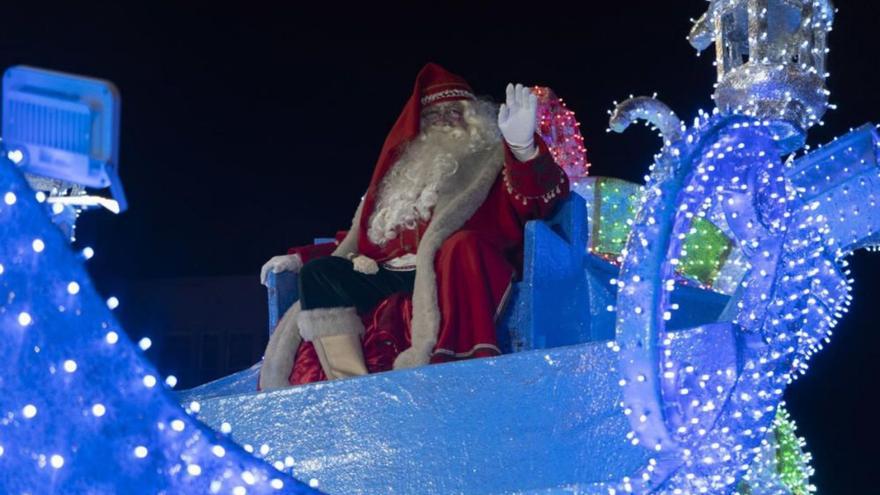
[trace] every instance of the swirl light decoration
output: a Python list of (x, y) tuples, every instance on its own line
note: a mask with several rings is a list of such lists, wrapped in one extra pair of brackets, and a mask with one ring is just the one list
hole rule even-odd
[[(692, 128), (683, 139), (666, 148), (661, 159), (671, 169), (663, 180), (648, 183), (645, 198), (627, 247), (619, 281), (617, 329), (624, 374), (625, 413), (629, 415), (634, 429), (632, 440), (656, 451), (657, 455), (634, 482), (648, 492), (662, 482), (666, 488), (691, 493), (729, 491), (745, 471), (770, 426), (783, 390), (812, 347), (825, 336), (846, 303), (848, 285), (822, 242), (813, 242), (826, 227), (812, 222), (796, 225), (797, 197), (786, 181), (780, 156), (792, 150), (781, 147), (773, 124), (748, 117), (716, 115)], [(735, 347), (740, 356), (738, 367), (717, 367), (712, 360), (696, 364), (679, 358), (679, 347), (692, 345), (665, 331), (665, 322), (671, 315), (667, 287), (674, 285), (673, 271), (682, 254), (683, 241), (695, 218), (704, 218), (718, 208), (747, 257), (749, 270), (720, 321), (701, 330), (714, 345)]]
[[(843, 270), (844, 257), (854, 249), (870, 246), (876, 236), (876, 172), (877, 134), (867, 126), (799, 163), (782, 158), (804, 145), (806, 132), (825, 112), (824, 35), (831, 27), (833, 11), (828, 1), (773, 0), (749, 1), (713, 1), (708, 14), (698, 22), (690, 41), (701, 50), (712, 41), (719, 45), (719, 86), (715, 96), (721, 110), (699, 116), (692, 127), (675, 129), (676, 116), (654, 99), (632, 99), (618, 106), (612, 117), (612, 129), (621, 131), (637, 118), (648, 119), (663, 131), (664, 143), (644, 191), (636, 222), (623, 252), (617, 306), (617, 335), (623, 372), (624, 408), (633, 430), (628, 439), (655, 452), (643, 470), (608, 490), (641, 493), (733, 493), (774, 427), (773, 420), (787, 384), (806, 369), (807, 359), (818, 349), (849, 304), (850, 282)], [(699, 329), (689, 343), (665, 329), (673, 311), (668, 294), (675, 286), (674, 272), (687, 252), (684, 240), (696, 222), (710, 218), (733, 237), (745, 271), (719, 321)], [(683, 350), (701, 345), (717, 354), (734, 353), (738, 359), (724, 366), (719, 360), (686, 358)], [(853, 204), (850, 193), (867, 199), (867, 209)], [(743, 54), (751, 58), (741, 67)]]

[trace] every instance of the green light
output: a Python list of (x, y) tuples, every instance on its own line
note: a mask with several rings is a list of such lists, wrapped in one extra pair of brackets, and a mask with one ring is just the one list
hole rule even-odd
[(680, 273), (705, 285), (712, 285), (718, 275), (732, 248), (731, 242), (721, 230), (709, 221), (702, 218), (695, 218), (690, 233), (686, 238), (683, 247), (687, 254), (682, 257), (679, 269)]
[(777, 409), (777, 415), (774, 421), (774, 429), (777, 445), (776, 455), (777, 459), (778, 473), (783, 484), (791, 491), (792, 495), (808, 495), (816, 490), (809, 480), (814, 471), (810, 464), (811, 455), (803, 450), (805, 443), (803, 439), (797, 436), (795, 423), (791, 419), (783, 404)]
[[(641, 192), (638, 184), (616, 179), (603, 177), (596, 180), (596, 204), (593, 211), (598, 213), (598, 218), (591, 219), (592, 230), (590, 251), (605, 258), (614, 260), (620, 255), (625, 246), (636, 216), (638, 202)], [(705, 286), (712, 287), (732, 249), (732, 244), (726, 235), (717, 227), (709, 221), (702, 218), (696, 218), (693, 223), (691, 233), (684, 239), (683, 250), (687, 253), (681, 257), (681, 262), (677, 270), (679, 274), (696, 281)]]
[(594, 253), (611, 258), (616, 258), (625, 246), (631, 227), (631, 221), (635, 218), (637, 199), (639, 195), (639, 185), (614, 178), (597, 178), (596, 183), (596, 198), (597, 204), (595, 209), (600, 217), (592, 219), (593, 231), (591, 237), (591, 249)]

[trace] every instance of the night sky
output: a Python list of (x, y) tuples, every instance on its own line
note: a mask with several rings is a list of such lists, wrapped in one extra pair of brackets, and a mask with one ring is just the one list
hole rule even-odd
[[(25, 64), (111, 79), (119, 87), (123, 98), (121, 172), (131, 209), (118, 217), (105, 212), (88, 213), (79, 221), (78, 244), (94, 246), (97, 254), (90, 267), (98, 285), (143, 279), (252, 274), (256, 283), (261, 263), (288, 248), (348, 227), (356, 202), (365, 189), (384, 138), (411, 91), (413, 78), (424, 63), (432, 60), (465, 77), (477, 92), (499, 100), (508, 81), (551, 86), (577, 114), (594, 174), (640, 181), (660, 143), (654, 133), (639, 127), (622, 135), (606, 134), (607, 112), (614, 100), (655, 92), (687, 121), (701, 108), (711, 109), (714, 48), (699, 58), (685, 40), (692, 19), (701, 15), (708, 4), (702, 0), (642, 1), (580, 2), (579, 8), (538, 1), (526, 6), (464, 2), (351, 8), (332, 1), (322, 10), (288, 1), (282, 6), (246, 1), (231, 7), (175, 2), (133, 7), (120, 2), (95, 7), (72, 1), (67, 7), (21, 1), (0, 8), (0, 67)], [(820, 494), (878, 493), (872, 465), (880, 439), (873, 399), (877, 389), (880, 338), (877, 331), (880, 254), (860, 253), (852, 259), (855, 304), (811, 369), (785, 396), (815, 459)], [(811, 131), (810, 142), (815, 146), (868, 121), (880, 122), (879, 4), (862, 0), (835, 1), (839, 11), (830, 40), (831, 100), (840, 107), (825, 116), (826, 126)]]

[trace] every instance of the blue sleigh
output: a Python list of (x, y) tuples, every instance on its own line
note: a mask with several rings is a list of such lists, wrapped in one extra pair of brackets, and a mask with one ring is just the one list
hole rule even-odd
[[(614, 316), (606, 307), (614, 304), (616, 290), (609, 283), (618, 270), (613, 264), (587, 252), (591, 212), (581, 194), (573, 193), (551, 219), (527, 223), (523, 280), (515, 284), (498, 326), (499, 344), (513, 355), (425, 367), (263, 393), (255, 392), (257, 367), (181, 393), (181, 402), (200, 402), (199, 419), (216, 428), (228, 421), (236, 441), (253, 445), (270, 444), (273, 450), (294, 458), (293, 472), (299, 479), (317, 479), (328, 493), (418, 493), (429, 479), (434, 493), (445, 493), (485, 486), (488, 494), (560, 486), (582, 480), (612, 481), (634, 470), (645, 459), (631, 454), (622, 441), (629, 427), (617, 404), (621, 399), (612, 347)], [(675, 325), (682, 329), (716, 321), (728, 297), (684, 284), (675, 292), (682, 305), (695, 310), (679, 312)], [(296, 275), (269, 275), (270, 328), (296, 298)], [(593, 192), (596, 180), (589, 179), (580, 190)]]
[[(263, 393), (253, 392), (258, 367), (181, 394), (181, 400), (200, 402), (199, 418), (216, 428), (228, 422), (238, 443), (271, 446), (267, 458), (331, 493), (790, 493), (796, 490), (771, 474), (774, 420), (787, 385), (806, 369), (808, 358), (819, 350), (849, 303), (849, 281), (842, 267), (848, 253), (880, 242), (880, 139), (868, 124), (797, 160), (790, 155), (805, 145), (807, 131), (826, 110), (828, 92), (824, 90), (826, 41), (835, 13), (830, 1), (711, 1), (708, 13), (696, 22), (688, 40), (698, 51), (716, 43), (718, 77), (713, 114), (702, 113), (686, 127), (669, 108), (653, 98), (632, 98), (617, 106), (610, 123), (616, 132), (643, 118), (659, 129), (664, 142), (644, 187), (601, 178), (575, 183), (573, 195), (551, 219), (527, 224), (523, 281), (518, 283), (498, 325), (498, 338), (509, 354), (494, 358), (425, 367)], [(291, 301), (291, 280), (278, 279), (269, 299), (276, 318)]]
[[(670, 306), (679, 305), (659, 339), (644, 342), (662, 347), (640, 375), (626, 379), (638, 360), (628, 358), (633, 350), (650, 346), (627, 344), (626, 316), (640, 313), (636, 307), (621, 307), (634, 294), (619, 280), (635, 267), (658, 272), (650, 263), (629, 263), (648, 226), (670, 221), (671, 214), (627, 222), (626, 211), (645, 211), (646, 205), (632, 203), (639, 187), (610, 179), (585, 180), (551, 220), (527, 225), (525, 274), (498, 328), (502, 342), (506, 337), (511, 353), (501, 357), (438, 365), (263, 393), (255, 392), (257, 367), (180, 394), (175, 398), (216, 431), (229, 432), (245, 451), (186, 416), (155, 384), (152, 368), (113, 329), (119, 329), (61, 234), (49, 221), (46, 206), (37, 202), (11, 161), (2, 160), (0, 170), (5, 188), (0, 221), (4, 288), (14, 288), (17, 298), (5, 302), (4, 331), (4, 377), (15, 376), (19, 381), (7, 381), (3, 400), (16, 405), (38, 402), (37, 420), (4, 424), (4, 461), (15, 467), (0, 486), (16, 492), (50, 483), (51, 472), (31, 461), (51, 440), (68, 459), (64, 466), (70, 489), (99, 486), (153, 493), (170, 488), (200, 494), (208, 486), (196, 472), (212, 473), (211, 483), (237, 471), (244, 481), (271, 474), (271, 467), (245, 454), (254, 450), (277, 467), (332, 493), (609, 493), (642, 479), (641, 470), (667, 468), (657, 485), (693, 468), (657, 454), (656, 445), (645, 445), (653, 433), (637, 431), (653, 411), (626, 398), (630, 385), (648, 383), (660, 373), (667, 352), (685, 362), (682, 385), (698, 389), (704, 377), (687, 371), (717, 369), (721, 382), (712, 383), (713, 394), (746, 400), (748, 394), (735, 381), (755, 376), (748, 353), (764, 351), (762, 342), (723, 321), (738, 289), (723, 282), (749, 275), (726, 272), (726, 263), (711, 277), (676, 277)], [(834, 258), (878, 241), (880, 174), (877, 131), (867, 125), (783, 169), (798, 192), (792, 207), (794, 228), (834, 240)], [(694, 130), (708, 138), (681, 137), (680, 142), (712, 147), (726, 138), (720, 131), (746, 132), (741, 118), (733, 116), (712, 118)], [(112, 362), (117, 373), (72, 374), (60, 380), (46, 380), (46, 370), (73, 355), (83, 370)], [(755, 408), (749, 414), (764, 423), (737, 428), (737, 418), (717, 421), (719, 433), (767, 435), (770, 418)], [(115, 421), (94, 405), (82, 419), (69, 413), (82, 395), (102, 397)], [(671, 396), (660, 396), (666, 422), (679, 421), (683, 411)], [(157, 458), (141, 473), (129, 457), (131, 449)], [(40, 419), (66, 416), (61, 429), (40, 430)], [(622, 270), (604, 258), (615, 249), (619, 247)], [(75, 311), (58, 311), (57, 291)], [(285, 480), (286, 494), (309, 491)], [(660, 183), (668, 184), (690, 168), (685, 166)], [(38, 235), (46, 241), (42, 253), (33, 241)], [(79, 279), (79, 300), (68, 283)], [(799, 280), (782, 272), (779, 283)], [(773, 410), (780, 397), (770, 396), (769, 404)], [(735, 260), (733, 250), (717, 257)], [(708, 400), (699, 409), (712, 414)], [(638, 405), (648, 413), (633, 416)], [(32, 325), (26, 314), (39, 318)]]
[[(582, 181), (551, 219), (527, 223), (523, 281), (517, 283), (499, 324), (498, 337), (508, 354), (500, 357), (424, 367), (262, 393), (254, 392), (258, 366), (180, 394), (184, 404), (196, 399), (201, 404), (199, 419), (216, 428), (229, 422), (236, 442), (273, 447), (268, 460), (284, 460), (297, 478), (316, 481), (328, 493), (546, 493), (574, 486), (600, 488), (635, 474), (652, 460), (652, 451), (631, 443), (633, 427), (620, 405), (624, 400), (619, 339), (615, 340), (618, 266), (593, 252), (590, 235), (613, 214), (608, 204), (616, 195), (602, 192), (623, 182), (600, 178)], [(801, 191), (797, 201), (837, 215), (856, 189), (863, 197), (880, 195), (877, 134), (872, 126), (865, 126), (788, 166), (787, 176)], [(720, 324), (731, 296), (680, 276), (671, 297), (678, 309), (666, 327), (677, 338), (672, 346), (690, 365), (743, 371), (743, 346), (751, 345), (729, 325)], [(876, 242), (880, 211), (872, 204), (846, 222), (835, 222), (829, 235), (844, 240), (848, 251)], [(268, 292), (273, 322), (295, 298), (295, 275), (273, 277)], [(822, 165), (827, 175), (818, 180), (810, 171)], [(636, 186), (618, 192), (616, 199), (621, 202)], [(735, 378), (725, 384), (728, 395), (735, 387)], [(650, 368), (661, 370), (659, 355)]]

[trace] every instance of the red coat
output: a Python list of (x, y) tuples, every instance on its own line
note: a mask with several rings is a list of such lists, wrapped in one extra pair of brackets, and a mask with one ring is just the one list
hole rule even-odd
[[(499, 354), (494, 323), (499, 307), (512, 280), (521, 272), (524, 226), (527, 221), (545, 217), (550, 214), (559, 199), (568, 195), (569, 185), (565, 173), (556, 164), (540, 139), (535, 139), (539, 146), (539, 155), (525, 164), (516, 160), (505, 145), (505, 164), (484, 202), (461, 228), (444, 241), (434, 259), (441, 319), (439, 334), (431, 359), (433, 363)], [(408, 294), (395, 294), (384, 300), (362, 317), (366, 330), (363, 340), (364, 355), (370, 373), (391, 370), (396, 355), (410, 346), (410, 322), (412, 315), (412, 303)], [(298, 349), (294, 366), (289, 378), (291, 385), (324, 380), (325, 376), (311, 342), (303, 342)], [(289, 252), (301, 254), (304, 263), (313, 258), (330, 254), (335, 246), (328, 244), (294, 248)]]

